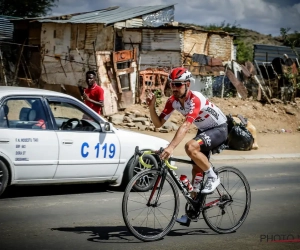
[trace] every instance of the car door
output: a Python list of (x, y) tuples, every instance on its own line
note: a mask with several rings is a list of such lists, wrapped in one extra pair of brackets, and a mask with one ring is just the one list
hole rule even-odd
[(10, 161), (13, 165), (13, 175), (14, 181), (20, 182), (25, 181), (43, 180), (52, 179), (56, 170), (58, 162), (58, 140), (52, 125), (47, 116), (47, 110), (42, 98), (21, 96), (13, 96), (5, 99), (0, 108), (4, 112), (0, 112), (5, 117), (0, 117), (0, 153)]
[(114, 175), (119, 164), (120, 150), (120, 143), (115, 133), (111, 132), (104, 133), (100, 131), (99, 121), (95, 120), (95, 115), (83, 104), (67, 98), (53, 98), (48, 100), (49, 106), (52, 112), (57, 128), (56, 132), (57, 134), (59, 145), (59, 155), (58, 168), (54, 178), (92, 178), (109, 179)]

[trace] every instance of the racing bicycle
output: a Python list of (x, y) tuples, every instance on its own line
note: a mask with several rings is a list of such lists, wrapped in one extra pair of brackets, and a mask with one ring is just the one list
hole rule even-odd
[[(171, 157), (167, 160), (160, 160), (159, 155), (161, 151), (141, 150), (137, 147), (135, 149), (135, 159), (138, 159), (143, 166), (150, 169), (141, 172), (133, 177), (126, 187), (123, 197), (122, 204), (122, 213), (124, 221), (129, 231), (137, 238), (143, 241), (153, 241), (161, 239), (170, 232), (178, 216), (180, 202), (178, 189), (180, 190), (187, 202), (185, 206), (185, 212), (191, 221), (198, 221), (202, 215), (207, 225), (214, 231), (221, 234), (235, 232), (244, 222), (249, 212), (251, 201), (251, 193), (249, 184), (246, 178), (241, 171), (233, 167), (226, 166), (214, 170), (220, 178), (221, 183), (212, 194), (202, 194), (201, 191), (204, 187), (206, 178), (204, 177), (200, 190), (193, 198), (184, 185), (180, 180), (175, 171), (177, 167), (171, 164), (178, 162), (189, 164), (193, 164), (193, 160), (188, 160)], [(153, 165), (148, 164), (143, 161), (143, 156), (150, 154), (155, 156), (158, 162), (158, 167), (153, 168)], [(212, 154), (221, 152), (226, 146), (223, 144), (215, 149), (210, 151), (208, 158)], [(148, 184), (142, 189), (136, 189), (136, 185), (142, 186), (144, 182)]]

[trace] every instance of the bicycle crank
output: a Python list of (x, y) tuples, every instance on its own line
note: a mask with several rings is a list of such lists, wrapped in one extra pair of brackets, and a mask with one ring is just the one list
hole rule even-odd
[(200, 215), (200, 211), (195, 211), (192, 207), (192, 206), (187, 203), (186, 202), (185, 208), (186, 216), (187, 214), (188, 218), (194, 221), (196, 220), (197, 221)]

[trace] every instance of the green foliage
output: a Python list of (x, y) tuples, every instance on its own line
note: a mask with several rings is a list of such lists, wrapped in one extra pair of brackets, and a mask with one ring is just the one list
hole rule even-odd
[(229, 24), (224, 21), (219, 24), (220, 25), (214, 24), (210, 24), (206, 26), (204, 26), (204, 29), (208, 31), (219, 31), (221, 30), (230, 33), (234, 33), (238, 35), (242, 33), (242, 28), (241, 30), (240, 25), (235, 22), (234, 24)]
[(299, 74), (296, 78), (296, 88), (300, 90), (300, 76)]
[[(283, 40), (284, 41), (284, 45), (287, 46), (291, 47), (291, 48), (297, 56), (299, 61), (300, 61), (300, 56), (298, 52), (295, 48), (296, 47), (300, 47), (300, 33), (297, 31), (293, 31), (295, 32), (291, 34), (287, 33), (290, 31), (290, 28), (280, 28), (280, 32)], [(297, 84), (297, 88), (299, 88), (299, 84)]]
[(236, 40), (237, 48), (237, 60), (238, 62), (243, 64), (244, 63), (247, 61), (252, 61), (253, 59), (253, 47), (254, 46), (245, 44), (242, 40), (238, 39)]
[(291, 28), (280, 28), (280, 33), (282, 37), (284, 45), (287, 46), (291, 47), (292, 49), (296, 47), (300, 47), (300, 33), (298, 31), (294, 31), (294, 33), (289, 33), (290, 29)]
[(44, 16), (51, 12), (51, 9), (56, 6), (56, 2), (60, 1), (58, 0), (0, 0), (0, 15), (19, 17), (33, 17)]
[(162, 104), (162, 98), (161, 100), (162, 95), (161, 90), (156, 90), (155, 89), (154, 94), (156, 97), (156, 107), (157, 107)]

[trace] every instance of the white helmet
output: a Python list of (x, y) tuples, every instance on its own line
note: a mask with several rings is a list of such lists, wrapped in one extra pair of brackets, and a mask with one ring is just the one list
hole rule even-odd
[(169, 73), (168, 79), (171, 81), (187, 81), (191, 79), (192, 77), (191, 71), (190, 73), (187, 69), (186, 69), (182, 67), (178, 67), (173, 69), (172, 70), (170, 74)]

